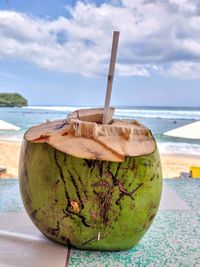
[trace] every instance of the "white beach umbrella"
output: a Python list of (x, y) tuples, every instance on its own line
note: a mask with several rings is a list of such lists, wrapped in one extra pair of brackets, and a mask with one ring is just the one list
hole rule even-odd
[(17, 131), (20, 130), (20, 127), (14, 125), (2, 120), (0, 120), (0, 130), (13, 130)]
[(182, 138), (193, 139), (200, 139), (200, 121), (199, 121), (192, 123), (175, 129), (165, 132), (164, 135), (176, 137)]

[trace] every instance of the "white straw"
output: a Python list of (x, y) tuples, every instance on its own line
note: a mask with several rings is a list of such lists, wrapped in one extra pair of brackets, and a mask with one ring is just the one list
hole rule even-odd
[(110, 63), (108, 77), (107, 82), (107, 86), (105, 102), (103, 118), (103, 122), (101, 123), (105, 124), (107, 123), (108, 111), (109, 111), (110, 101), (112, 89), (112, 85), (114, 77), (115, 65), (117, 52), (119, 37), (120, 32), (118, 31), (114, 31), (113, 34), (113, 39), (111, 53)]

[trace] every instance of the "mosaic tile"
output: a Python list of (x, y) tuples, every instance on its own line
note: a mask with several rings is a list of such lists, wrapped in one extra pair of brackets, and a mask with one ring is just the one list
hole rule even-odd
[(165, 179), (165, 183), (172, 187), (177, 193), (191, 208), (196, 210), (200, 210), (200, 179), (194, 179), (189, 178), (185, 179)]
[(116, 252), (99, 252), (83, 251), (72, 249), (70, 260), (70, 266), (94, 267), (98, 266), (107, 267), (131, 267), (138, 266), (144, 267), (146, 266), (153, 267), (157, 266), (162, 267), (180, 267), (193, 267), (200, 266), (200, 213), (198, 214), (192, 211), (159, 211), (151, 228), (138, 245), (128, 251)]
[(0, 179), (0, 213), (15, 212), (19, 212), (23, 210), (24, 209), (23, 206), (20, 195), (19, 188), (19, 184), (17, 179)]
[[(72, 249), (70, 255), (69, 266), (74, 267), (100, 267), (135, 267), (133, 266), (142, 267), (148, 266), (151, 267), (200, 267), (200, 210), (199, 206), (200, 200), (200, 179), (177, 179), (167, 180), (166, 178), (165, 182), (171, 190), (171, 195), (175, 196), (174, 201), (175, 205), (179, 200), (179, 207), (173, 207), (173, 201), (169, 206), (169, 202), (165, 205), (163, 209), (159, 211), (150, 229), (137, 246), (127, 251), (115, 252), (102, 252), (84, 251)], [(24, 212), (19, 190), (18, 180), (2, 180), (0, 182), (0, 213), (4, 214), (14, 212), (17, 216)], [(7, 214), (3, 223), (1, 229), (6, 230), (5, 224), (9, 224), (12, 220), (8, 217), (13, 215)], [(29, 217), (27, 221), (23, 219), (21, 225), (24, 230), (28, 227)], [(32, 235), (37, 235), (34, 225), (26, 231), (31, 231)], [(58, 246), (58, 251), (63, 248), (63, 246)], [(15, 226), (15, 231), (20, 231), (20, 225), (18, 230)], [(165, 202), (169, 200), (165, 197)], [(33, 250), (35, 249), (33, 244)], [(65, 266), (63, 262), (63, 267)]]

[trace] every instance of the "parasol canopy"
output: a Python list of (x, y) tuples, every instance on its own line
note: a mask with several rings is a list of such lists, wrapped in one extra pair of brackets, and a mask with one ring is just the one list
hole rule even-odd
[(17, 131), (20, 130), (20, 127), (14, 125), (2, 120), (0, 120), (0, 130), (13, 130)]
[(199, 139), (200, 141), (200, 121), (198, 121), (175, 129), (165, 132), (164, 135), (176, 137), (182, 138), (193, 139)]

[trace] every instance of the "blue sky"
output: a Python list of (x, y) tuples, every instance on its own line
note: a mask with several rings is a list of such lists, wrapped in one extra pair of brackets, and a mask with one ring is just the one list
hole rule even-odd
[(5, 1), (0, 1), (0, 92), (6, 91), (11, 92), (16, 91), (23, 94), (28, 100), (30, 105), (103, 105), (105, 93), (107, 75), (113, 30), (120, 30), (120, 39), (111, 105), (148, 106), (200, 106), (200, 91), (199, 87), (200, 79), (200, 5), (197, 0), (142, 0), (84, 1), (45, 0), (41, 1), (10, 0), (9, 7)]

